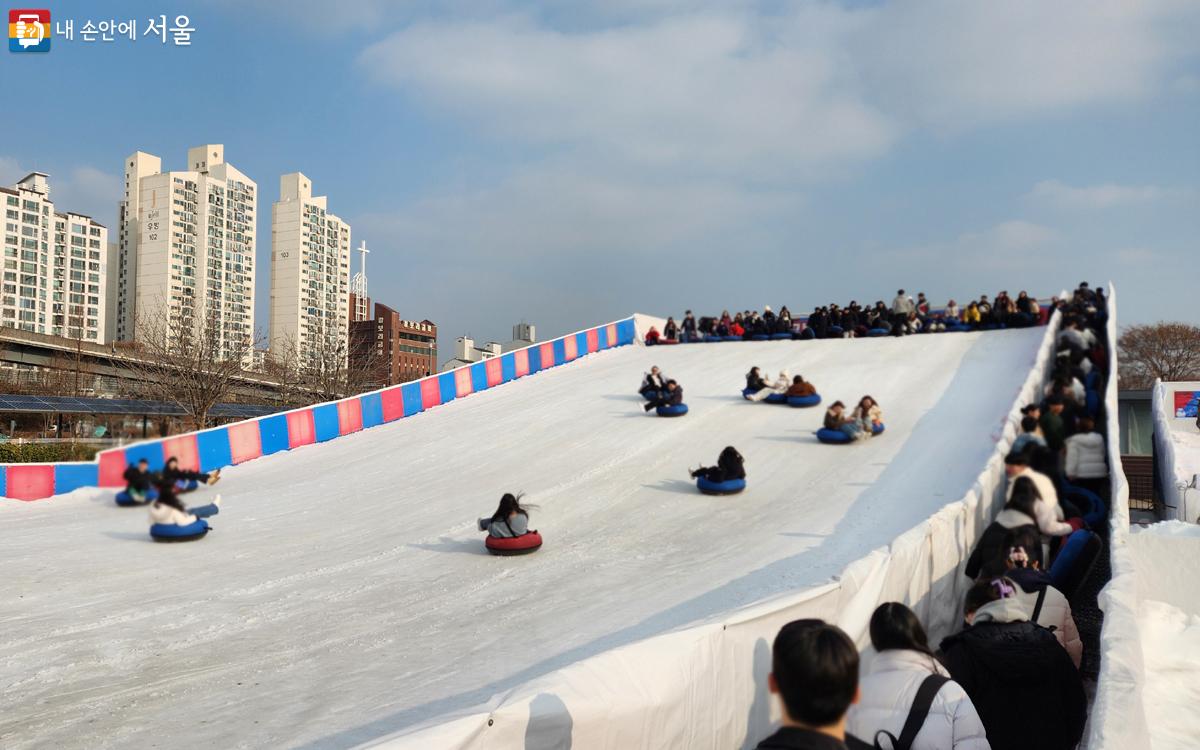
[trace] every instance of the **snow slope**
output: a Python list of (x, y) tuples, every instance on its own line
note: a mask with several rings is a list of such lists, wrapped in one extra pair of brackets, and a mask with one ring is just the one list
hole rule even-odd
[[(828, 579), (851, 561), (892, 539), (967, 490), (992, 450), (1001, 425), (1033, 363), (1044, 329), (853, 341), (739, 343), (611, 350), (373, 430), (230, 468), (220, 488), (226, 502), (208, 538), (196, 544), (160, 545), (149, 542), (144, 511), (116, 508), (107, 494), (81, 492), (47, 502), (0, 504), (0, 747), (343, 747), (478, 703), (529, 679), (608, 648), (722, 615), (742, 605)], [(883, 437), (850, 447), (821, 445), (813, 437), (823, 412), (744, 402), (739, 395), (745, 370), (756, 363), (772, 374), (784, 367), (813, 381), (828, 402), (871, 394), (881, 403), (889, 430)], [(486, 556), (474, 522), (507, 490), (525, 490), (547, 545), (530, 558)], [(746, 456), (750, 488), (740, 497), (699, 496), (685, 472), (732, 443)], [(634, 389), (651, 363), (682, 382), (691, 413), (680, 420), (643, 416)]]

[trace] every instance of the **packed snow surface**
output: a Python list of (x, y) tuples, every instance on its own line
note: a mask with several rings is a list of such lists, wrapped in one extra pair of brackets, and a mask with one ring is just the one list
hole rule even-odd
[(1165, 602), (1147, 600), (1140, 603), (1138, 620), (1145, 670), (1143, 699), (1151, 738), (1151, 750), (1194, 750), (1197, 744), (1197, 728), (1200, 724), (1200, 643), (1200, 615), (1186, 612)]
[[(343, 747), (474, 705), (529, 679), (615, 646), (723, 615), (742, 605), (823, 581), (965, 493), (995, 447), (1000, 428), (1034, 361), (1044, 329), (846, 341), (735, 343), (648, 348), (633, 345), (595, 355), (363, 433), (232, 467), (218, 487), (225, 498), (213, 532), (197, 543), (152, 544), (144, 510), (115, 507), (111, 493), (84, 492), (43, 502), (0, 501), (0, 745), (6, 748), (245, 747)], [(739, 393), (751, 364), (773, 376), (782, 368), (814, 381), (827, 403), (872, 394), (882, 405), (888, 432), (861, 444), (829, 447), (814, 440), (824, 411), (745, 402)], [(499, 558), (486, 555), (475, 519), (490, 514), (504, 491), (524, 491), (546, 545), (532, 557)], [(746, 456), (749, 490), (733, 498), (700, 496), (686, 471), (716, 456), (728, 444)], [(683, 384), (690, 414), (673, 420), (645, 415), (635, 389), (652, 363)], [(194, 505), (209, 501), (211, 488), (184, 497)]]

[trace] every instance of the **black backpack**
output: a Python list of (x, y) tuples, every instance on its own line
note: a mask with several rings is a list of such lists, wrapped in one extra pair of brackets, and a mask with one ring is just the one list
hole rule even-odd
[(936, 695), (943, 685), (950, 681), (950, 678), (933, 673), (923, 680), (917, 692), (899, 738), (884, 730), (877, 731), (872, 744), (851, 735), (846, 734), (846, 744), (852, 750), (890, 750), (880, 745), (880, 734), (891, 740), (891, 750), (911, 750), (913, 742), (923, 725)]

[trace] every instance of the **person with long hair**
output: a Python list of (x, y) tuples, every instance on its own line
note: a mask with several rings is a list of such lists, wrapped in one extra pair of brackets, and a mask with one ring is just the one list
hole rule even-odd
[(523, 494), (504, 493), (496, 510), (490, 518), (483, 518), (479, 520), (479, 530), (488, 532), (489, 536), (500, 538), (513, 538), (522, 536), (529, 533), (529, 510), (531, 506), (522, 506), (521, 501)]
[(847, 724), (847, 733), (872, 743), (882, 731), (895, 738), (900, 736), (918, 692), (926, 679), (934, 675), (948, 680), (938, 688), (911, 746), (911, 750), (990, 750), (982, 722), (964, 689), (950, 679), (949, 673), (934, 656), (920, 621), (910, 608), (898, 602), (880, 604), (872, 615), (869, 628), (872, 645), (877, 653), (860, 681), (860, 702), (850, 709)]
[(781, 372), (774, 382), (751, 394), (747, 398), (753, 401), (761, 401), (773, 394), (785, 394), (790, 386), (792, 382), (786, 370)]
[(882, 412), (877, 402), (869, 395), (864, 395), (851, 414), (851, 419), (858, 423), (861, 430), (864, 434), (869, 435), (883, 426)]
[[(1027, 526), (1036, 534), (1038, 530), (1036, 505), (1041, 501), (1036, 485), (1028, 476), (1018, 476), (1014, 482), (1013, 491), (1006, 504), (994, 520), (985, 530), (968, 558), (964, 569), (965, 575), (973, 580), (979, 577), (983, 569), (1001, 559), (1004, 551), (1004, 541), (1010, 531)], [(1039, 562), (1041, 557), (1041, 548), (1039, 544), (1036, 551)]]
[[(176, 483), (185, 473), (177, 469), (169, 472), (165, 471), (158, 474), (155, 481), (158, 497), (150, 506), (149, 514), (152, 523), (168, 525), (188, 525), (195, 522), (198, 518), (205, 518), (218, 514), (220, 509), (221, 496), (217, 495), (211, 503), (207, 505), (189, 508), (177, 496), (178, 489)], [(203, 476), (208, 476), (193, 472), (186, 472), (188, 478)]]
[(708, 482), (719, 483), (736, 479), (744, 479), (746, 475), (744, 467), (744, 460), (740, 453), (732, 446), (728, 446), (720, 453), (717, 465), (713, 467), (700, 467), (690, 471), (690, 476), (695, 479), (703, 475)]
[(1032, 614), (1031, 619), (1038, 624), (1051, 630), (1059, 642), (1068, 653), (1076, 667), (1080, 667), (1083, 645), (1066, 596), (1053, 585), (1052, 579), (1041, 568), (1041, 542), (1035, 527), (1023, 526), (1009, 530), (1003, 542), (1003, 551), (1001, 559), (984, 568), (983, 575), (1004, 575), (1019, 586), (1018, 595)]
[(824, 418), (823, 427), (828, 430), (844, 432), (850, 439), (859, 439), (865, 437), (858, 422), (845, 414), (845, 404), (839, 400), (834, 402), (827, 408)]

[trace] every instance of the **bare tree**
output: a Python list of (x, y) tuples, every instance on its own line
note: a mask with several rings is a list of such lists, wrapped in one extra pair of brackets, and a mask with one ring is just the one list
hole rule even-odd
[(156, 315), (138, 315), (135, 321), (135, 340), (131, 346), (133, 357), (127, 362), (143, 397), (179, 405), (195, 429), (203, 429), (209, 426), (209, 413), (214, 405), (227, 399), (235, 380), (242, 375), (253, 351), (254, 341), (249, 337), (242, 338), (222, 336), (218, 320), (209, 320), (206, 315), (194, 323), (192, 318), (168, 312)]
[(1119, 380), (1122, 387), (1135, 389), (1151, 387), (1156, 377), (1166, 381), (1194, 380), (1200, 378), (1200, 327), (1179, 323), (1160, 322), (1152, 325), (1135, 325), (1125, 328), (1118, 339), (1119, 357)]
[(358, 347), (348, 352), (347, 340), (334, 337), (317, 337), (308, 345), (300, 346), (288, 335), (272, 343), (265, 374), (277, 384), (282, 406), (299, 406), (333, 400), (360, 393), (380, 386), (387, 380), (383, 370), (383, 360), (374, 347)]

